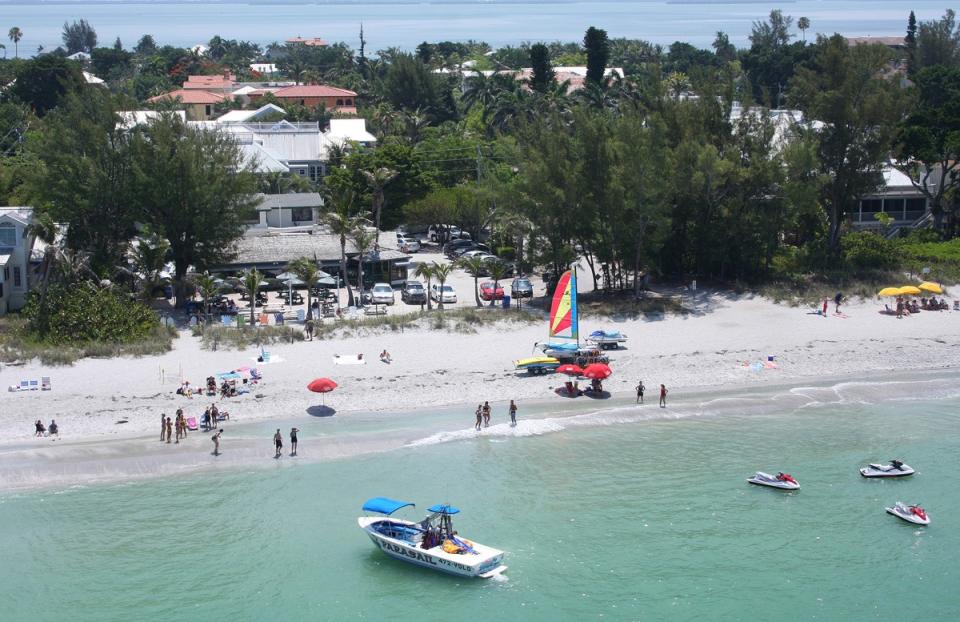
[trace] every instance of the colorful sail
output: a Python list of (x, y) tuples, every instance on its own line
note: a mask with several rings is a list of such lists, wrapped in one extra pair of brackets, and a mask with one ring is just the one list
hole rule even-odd
[(575, 271), (571, 270), (564, 273), (559, 280), (553, 296), (550, 317), (549, 334), (551, 338), (556, 337), (578, 340), (578, 323), (576, 293), (577, 292)]

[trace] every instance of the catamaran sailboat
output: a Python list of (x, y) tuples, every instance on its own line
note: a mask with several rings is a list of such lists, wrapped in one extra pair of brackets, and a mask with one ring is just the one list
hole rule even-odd
[(501, 563), (505, 552), (467, 540), (454, 531), (451, 517), (460, 512), (456, 507), (440, 504), (428, 508), (428, 516), (419, 523), (392, 517), (395, 512), (406, 507), (414, 507), (413, 503), (380, 497), (367, 500), (362, 507), (363, 511), (382, 515), (358, 517), (358, 523), (378, 548), (388, 555), (406, 562), (459, 576), (489, 578), (502, 573), (508, 568)]

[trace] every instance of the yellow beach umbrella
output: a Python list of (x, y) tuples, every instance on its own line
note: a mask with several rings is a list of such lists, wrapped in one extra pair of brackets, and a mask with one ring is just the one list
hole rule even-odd
[(932, 293), (937, 294), (943, 294), (943, 288), (939, 285), (935, 283), (931, 282), (923, 282), (917, 287), (921, 290)]
[(895, 297), (900, 295), (900, 289), (896, 287), (887, 287), (880, 290), (877, 295), (883, 297)]
[(919, 295), (923, 292), (917, 287), (915, 286), (908, 286), (900, 287), (899, 292), (902, 295)]

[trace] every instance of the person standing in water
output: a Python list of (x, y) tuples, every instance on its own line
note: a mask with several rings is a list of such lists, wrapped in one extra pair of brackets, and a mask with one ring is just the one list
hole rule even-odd
[(637, 395), (636, 403), (641, 404), (643, 403), (644, 394), (645, 390), (645, 387), (642, 380), (639, 380), (636, 389), (636, 397)]
[(219, 455), (219, 443), (221, 435), (223, 430), (221, 429), (214, 434), (211, 438), (213, 442), (215, 447), (214, 451), (214, 455), (217, 456)]
[(173, 429), (172, 420), (168, 415), (166, 418), (166, 441), (168, 444), (171, 443), (171, 438), (173, 433)]
[(516, 417), (517, 407), (514, 400), (510, 400), (509, 413), (511, 423), (511, 427), (516, 426)]
[(282, 449), (282, 435), (279, 428), (274, 435), (275, 451), (275, 458), (280, 458)]
[(475, 413), (476, 417), (475, 430), (479, 431), (481, 429), (482, 419), (482, 405), (478, 404), (478, 406)]
[(295, 427), (293, 427), (290, 432), (291, 452), (290, 456), (297, 456), (298, 434), (299, 430)]
[(663, 383), (660, 386), (660, 397), (659, 404), (661, 408), (666, 408), (666, 399), (668, 391)]
[(491, 414), (491, 409), (488, 401), (485, 401), (482, 409), (483, 425), (485, 427), (489, 427), (490, 418)]

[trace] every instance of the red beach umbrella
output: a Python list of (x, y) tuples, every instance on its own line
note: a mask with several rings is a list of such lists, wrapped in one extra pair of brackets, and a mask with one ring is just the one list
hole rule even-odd
[(594, 363), (585, 367), (582, 375), (590, 379), (596, 379), (600, 380), (605, 379), (612, 375), (612, 371), (608, 365), (601, 363)]
[(336, 382), (328, 378), (317, 378), (309, 383), (307, 387), (310, 391), (323, 394), (333, 391), (338, 386)]
[(571, 376), (579, 376), (583, 375), (583, 369), (577, 365), (573, 364), (564, 364), (559, 366), (556, 370), (557, 373), (559, 373)]

